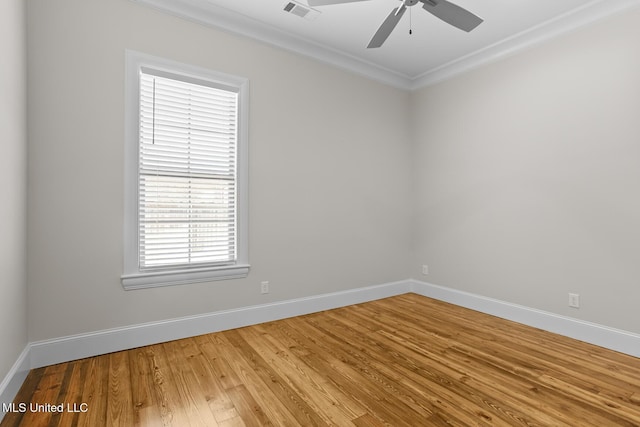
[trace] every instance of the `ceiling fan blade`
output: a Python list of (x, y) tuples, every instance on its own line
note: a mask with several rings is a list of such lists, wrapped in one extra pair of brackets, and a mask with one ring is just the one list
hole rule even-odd
[(394, 9), (381, 25), (368, 44), (367, 48), (377, 48), (381, 46), (386, 40), (389, 36), (400, 20), (407, 8), (403, 3), (402, 5)]
[(421, 0), (423, 3), (423, 8), (437, 17), (453, 26), (465, 31), (469, 32), (478, 26), (484, 20), (469, 11), (446, 0)]
[(349, 3), (353, 2), (368, 1), (366, 0), (308, 0), (308, 5), (311, 7), (330, 5), (336, 4)]

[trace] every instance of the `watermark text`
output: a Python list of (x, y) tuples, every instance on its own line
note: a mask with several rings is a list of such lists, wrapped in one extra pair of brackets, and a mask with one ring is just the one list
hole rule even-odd
[(26, 403), (17, 403), (13, 402), (11, 403), (2, 403), (2, 408), (3, 412), (8, 413), (60, 413), (64, 412), (79, 413), (87, 413), (89, 409), (88, 403), (62, 403), (58, 404), (44, 403), (32, 403), (34, 402)]

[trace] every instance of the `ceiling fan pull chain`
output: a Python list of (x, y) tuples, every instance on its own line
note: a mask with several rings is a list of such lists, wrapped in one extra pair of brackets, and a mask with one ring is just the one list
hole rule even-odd
[(409, 24), (410, 22), (409, 30), (409, 34), (412, 35), (412, 13), (410, 8), (409, 10)]

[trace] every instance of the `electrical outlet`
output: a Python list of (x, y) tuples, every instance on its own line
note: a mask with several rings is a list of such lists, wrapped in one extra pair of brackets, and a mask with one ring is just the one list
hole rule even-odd
[(422, 274), (424, 275), (428, 275), (429, 273), (428, 269), (428, 265), (422, 265)]
[(269, 293), (269, 281), (262, 281), (261, 284), (261, 292), (262, 294), (266, 294)]
[(579, 294), (569, 293), (569, 306), (575, 308), (579, 308), (580, 306), (580, 298)]

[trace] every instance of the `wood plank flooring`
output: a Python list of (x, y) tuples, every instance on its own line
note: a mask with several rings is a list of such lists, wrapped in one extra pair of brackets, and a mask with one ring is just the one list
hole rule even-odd
[[(395, 426), (640, 426), (640, 359), (635, 358), (410, 293), (404, 295), (319, 313), (100, 356), (33, 370), (15, 400), (16, 407), (24, 403), (28, 410), (8, 413), (0, 426), (87, 426), (91, 427), (112, 426)], [(64, 405), (63, 412), (31, 412), (30, 404)]]

